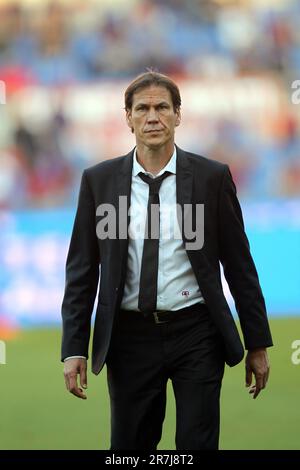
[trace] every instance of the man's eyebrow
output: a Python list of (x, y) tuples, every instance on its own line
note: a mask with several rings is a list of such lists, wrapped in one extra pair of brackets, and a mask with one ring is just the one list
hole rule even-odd
[[(167, 105), (170, 106), (170, 104), (166, 101), (162, 101), (160, 102), (156, 104), (155, 103), (155, 107), (163, 105)], [(149, 106), (149, 104), (144, 102), (140, 102), (136, 104), (135, 103), (135, 107), (142, 106)]]

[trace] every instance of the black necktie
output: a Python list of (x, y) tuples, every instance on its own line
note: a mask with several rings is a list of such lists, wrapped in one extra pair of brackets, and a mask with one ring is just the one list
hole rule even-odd
[[(156, 310), (157, 296), (158, 259), (159, 255), (159, 190), (163, 180), (172, 173), (167, 171), (157, 178), (153, 178), (141, 172), (139, 174), (140, 178), (149, 185), (149, 196), (147, 208), (147, 216), (144, 242), (141, 269), (138, 306), (141, 311), (146, 315)], [(156, 216), (155, 220), (152, 220), (154, 213)]]

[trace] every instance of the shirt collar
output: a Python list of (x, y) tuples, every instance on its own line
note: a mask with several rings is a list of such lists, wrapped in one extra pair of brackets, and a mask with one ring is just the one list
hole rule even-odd
[(172, 174), (176, 174), (176, 161), (177, 155), (176, 148), (174, 145), (174, 150), (171, 158), (166, 165), (166, 166), (161, 169), (158, 174), (154, 176), (152, 173), (146, 171), (140, 164), (137, 160), (136, 152), (136, 148), (134, 149), (133, 162), (133, 170), (132, 172), (133, 176), (137, 176), (139, 172), (142, 172), (153, 177), (157, 177), (164, 173), (166, 171), (168, 171), (172, 173)]

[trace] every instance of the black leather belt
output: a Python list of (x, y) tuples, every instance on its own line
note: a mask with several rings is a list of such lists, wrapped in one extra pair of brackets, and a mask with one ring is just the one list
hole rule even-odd
[(193, 312), (199, 312), (199, 308), (207, 308), (204, 303), (196, 303), (184, 308), (177, 310), (172, 311), (164, 310), (159, 310), (152, 312), (144, 313), (137, 311), (121, 310), (121, 315), (125, 313), (127, 317), (136, 318), (138, 314), (139, 318), (149, 319), (153, 321), (157, 324), (167, 323), (180, 317)]

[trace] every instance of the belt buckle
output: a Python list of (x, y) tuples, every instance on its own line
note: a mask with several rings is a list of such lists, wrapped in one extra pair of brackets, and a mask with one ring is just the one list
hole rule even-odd
[(158, 317), (158, 315), (159, 311), (154, 311), (156, 312), (151, 312), (153, 313), (154, 319), (156, 324), (161, 324), (166, 323), (169, 321), (167, 320), (160, 320)]

